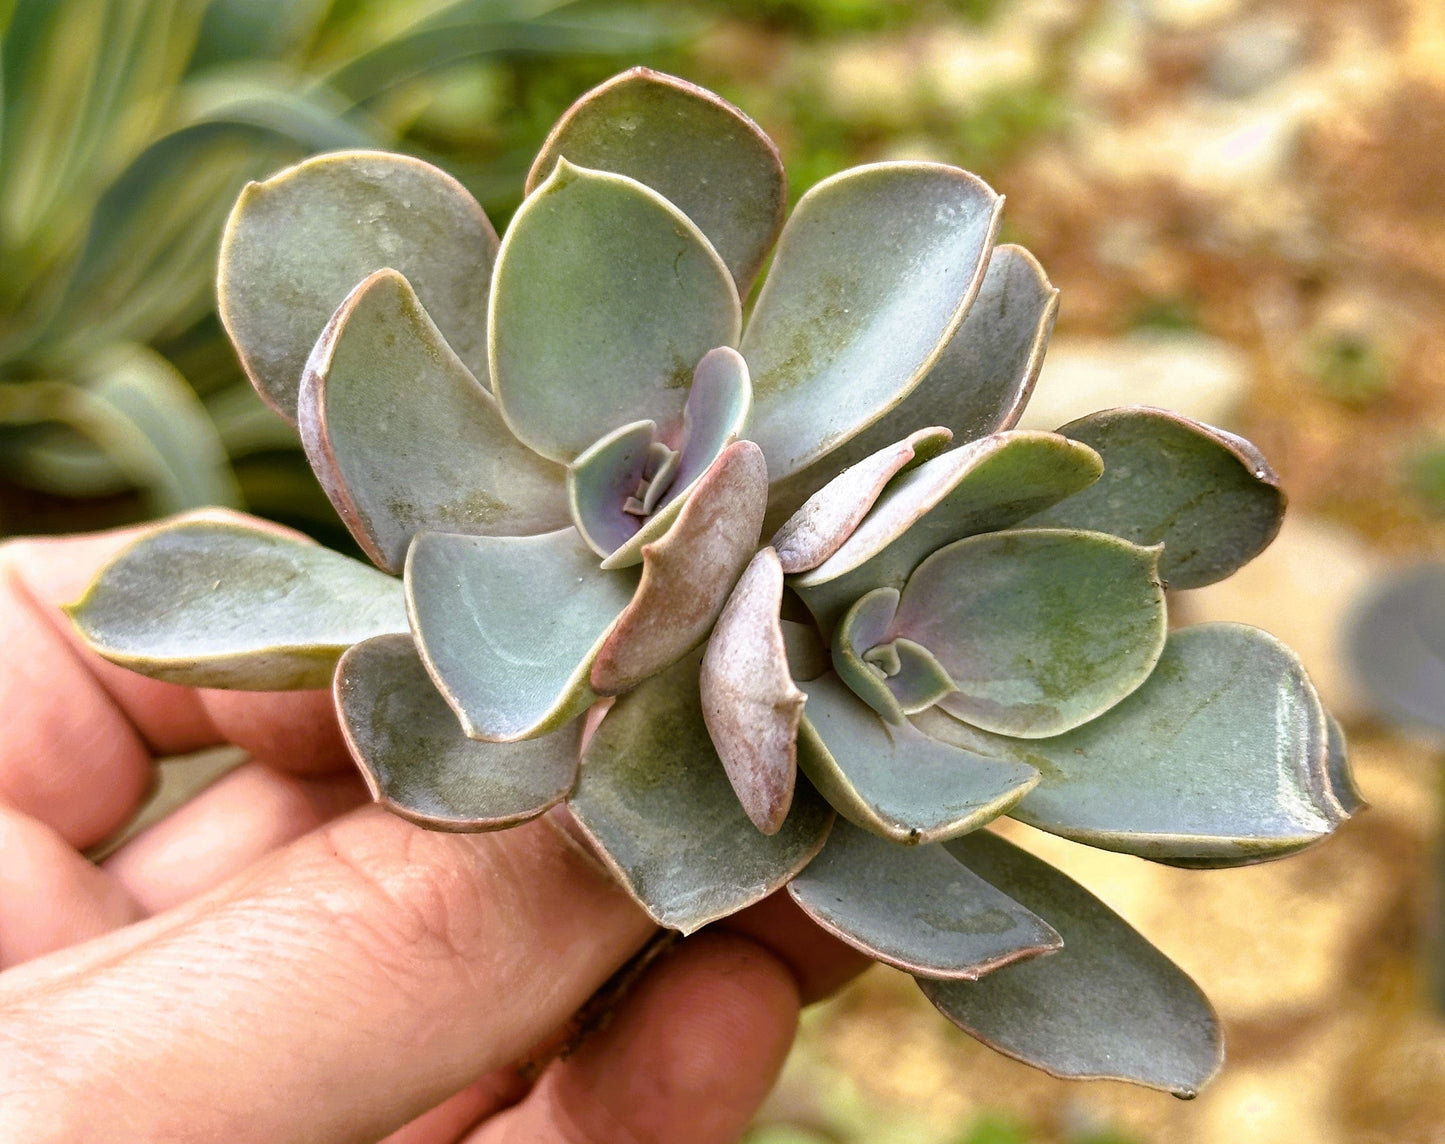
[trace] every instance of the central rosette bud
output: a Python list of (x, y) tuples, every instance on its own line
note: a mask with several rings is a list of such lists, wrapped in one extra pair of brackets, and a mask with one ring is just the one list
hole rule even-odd
[(692, 383), (681, 417), (661, 426), (654, 420), (639, 420), (612, 431), (581, 452), (567, 469), (567, 491), (573, 521), (588, 545), (603, 558), (603, 568), (622, 568), (641, 561), (641, 547), (666, 532), (698, 482), (742, 431), (751, 409), (751, 390), (747, 368), (741, 355), (729, 347), (718, 347), (705, 354), (693, 372)]

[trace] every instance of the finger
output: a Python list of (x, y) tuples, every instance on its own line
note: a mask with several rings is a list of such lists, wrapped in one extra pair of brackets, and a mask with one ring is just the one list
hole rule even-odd
[(778, 957), (793, 972), (803, 1005), (811, 1004), (833, 993), (874, 963), (870, 958), (825, 932), (807, 917), (786, 891), (780, 891), (750, 907), (717, 923), (714, 927), (743, 935), (758, 943)]
[(557, 831), (541, 821), (492, 835), (451, 835), (424, 831), (376, 808), (365, 808), (311, 833), (211, 894), (179, 908), (185, 919), (116, 960), (87, 967), (67, 982), (22, 995), (0, 994), (0, 1139), (83, 1139), (85, 1124), (121, 1122), (134, 1139), (168, 1139), (184, 1114), (190, 1139), (268, 1142), (380, 1139), (488, 1072), (518, 1060), (535, 1040), (559, 1025), (645, 941), (652, 929), (645, 916)]
[(0, 565), (23, 592), (33, 610), (45, 620), (130, 721), (139, 736), (155, 754), (181, 754), (215, 744), (218, 737), (193, 689), (146, 678), (104, 661), (86, 648), (59, 607), (80, 598), (97, 571), (143, 532), (145, 528), (128, 528), (88, 535), (21, 539), (0, 546)]
[(0, 566), (0, 645), (9, 651), (0, 661), (0, 710), (8, 714), (6, 730), (0, 737), (0, 803), (49, 825), (74, 847), (90, 846), (112, 832), (136, 810), (150, 783), (150, 752), (126, 717), (25, 590), (13, 570)]
[(0, 970), (98, 936), (132, 922), (140, 913), (123, 889), (111, 878), (83, 858), (63, 837), (42, 823), (12, 810), (0, 808)]
[(488, 1074), (396, 1132), (386, 1137), (380, 1144), (453, 1144), (478, 1122), (517, 1103), (525, 1096), (531, 1084), (516, 1068), (505, 1068)]
[(106, 870), (146, 915), (169, 909), (224, 882), (259, 859), (369, 800), (364, 784), (356, 774), (307, 779), (250, 762), (238, 767), (119, 849), (103, 862)]
[(215, 731), (215, 743), (229, 743), (244, 748), (257, 763), (310, 776), (354, 771), (353, 761), (341, 732), (330, 689), (286, 692), (255, 692), (203, 690), (196, 693)]
[(526, 1100), (469, 1135), (465, 1144), (569, 1144), (580, 1141), (648, 1141), (657, 1144), (735, 1144), (775, 1081), (792, 1041), (800, 1000), (790, 970), (765, 949), (740, 936), (715, 931), (684, 941), (673, 954), (654, 964), (605, 1029), (585, 1041), (574, 1055), (550, 1067)]

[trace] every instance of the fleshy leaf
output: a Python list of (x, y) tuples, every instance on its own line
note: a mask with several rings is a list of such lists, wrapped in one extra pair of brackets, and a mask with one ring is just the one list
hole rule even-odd
[(824, 628), (829, 630), (843, 610), (864, 593), (881, 586), (901, 588), (924, 557), (951, 541), (1013, 525), (1087, 486), (1098, 477), (1102, 464), (1092, 449), (1051, 433), (1007, 431), (952, 449), (906, 472), (888, 486), (871, 511), (838, 551), (816, 568), (794, 579), (792, 585)]
[(402, 274), (382, 269), (364, 280), (333, 315), (306, 365), (298, 403), (299, 428), (309, 461), (336, 509), (366, 553), (384, 570), (400, 575), (412, 536), (420, 530), (521, 536), (555, 530), (569, 523), (562, 469), (518, 443), (501, 419), (494, 399), (450, 348)]
[(951, 440), (950, 430), (933, 427), (916, 431), (853, 464), (816, 493), (772, 536), (784, 573), (795, 574), (815, 568), (841, 547), (897, 474), (942, 451)]
[(1327, 714), (1327, 764), (1326, 773), (1328, 790), (1346, 816), (1353, 816), (1369, 807), (1357, 785), (1350, 765), (1347, 740), (1341, 725), (1334, 717)]
[(642, 482), (657, 429), (655, 421), (643, 420), (623, 426), (607, 434), (585, 450), (568, 466), (566, 480), (568, 499), (574, 523), (582, 537), (599, 556), (608, 556), (634, 535), (642, 525), (642, 517), (625, 511), (624, 504)]
[(888, 679), (888, 685), (905, 713), (912, 714), (930, 707), (956, 690), (957, 686), (930, 650), (908, 639), (899, 637), (888, 645), (898, 663), (896, 670)]
[(640, 561), (643, 546), (656, 540), (668, 530), (700, 479), (726, 447), (736, 441), (745, 427), (751, 408), (751, 388), (746, 364), (736, 350), (720, 346), (706, 353), (696, 368), (684, 411), (678, 442), (676, 466), (669, 488), (661, 495), (652, 514), (644, 519), (640, 528), (601, 563), (604, 568), (623, 568)]
[(777, 481), (804, 468), (881, 417), (926, 376), (957, 329), (982, 283), (1003, 200), (972, 174), (940, 164), (897, 161), (856, 167), (818, 183), (802, 197), (783, 230), (774, 259), (740, 347), (752, 370), (756, 408), (752, 435), (768, 456), (771, 480)]
[(1002, 968), (975, 982), (917, 979), (925, 995), (950, 1020), (983, 1043), (1011, 1057), (1062, 1078), (1124, 1080), (1191, 1099), (1217, 1073), (1223, 1062), (1223, 1042), (1218, 1020), (1203, 993), (1189, 977), (1104, 904), (1059, 871), (988, 831), (980, 831), (947, 844), (947, 849), (977, 875), (1049, 923), (1063, 936), (1062, 951)]
[(1259, 450), (1242, 438), (1168, 411), (1131, 406), (1092, 414), (1062, 427), (1058, 432), (1092, 447), (1104, 458), (1104, 473), (1097, 483), (1029, 521), (1030, 526), (1088, 529), (1113, 533), (1138, 544), (1165, 544), (1159, 571), (1171, 589), (1195, 588), (1224, 579), (1263, 550), (1280, 530), (1286, 501), (1278, 479)]
[(959, 445), (1016, 425), (1031, 394), (1040, 369), (1057, 312), (1057, 293), (1034, 257), (1021, 247), (1005, 244), (994, 248), (979, 294), (960, 327), (928, 374), (899, 404), (874, 423), (816, 463), (773, 487), (773, 502), (788, 513), (829, 480), (840, 467), (852, 465), (922, 425), (935, 424), (949, 428)]
[(586, 747), (579, 784), (569, 803), (574, 815), (598, 847), (620, 881), (658, 924), (688, 933), (766, 897), (787, 883), (823, 846), (834, 814), (806, 782), (799, 784), (790, 813), (780, 829), (771, 836), (760, 833), (743, 810), (715, 754), (700, 709), (697, 659), (690, 657), (620, 698)]
[(799, 685), (807, 697), (799, 740), (798, 764), (840, 814), (862, 828), (894, 842), (927, 843), (954, 837), (976, 828), (1006, 812), (1038, 782), (1038, 772), (1030, 766), (979, 755), (930, 738), (905, 721), (901, 726), (885, 723), (832, 674)]
[(514, 743), (488, 743), (468, 738), (426, 671), (410, 635), (388, 635), (365, 640), (345, 652), (338, 665), (334, 687), (343, 733), (375, 800), (401, 816), (434, 830), (475, 831), (503, 829), (534, 818), (565, 798), (577, 781), (581, 720), (540, 738)]
[(1270, 635), (1240, 624), (1214, 622), (1172, 632), (1152, 677), (1137, 691), (1095, 720), (1056, 738), (1026, 741), (987, 735), (935, 711), (921, 713), (916, 722), (927, 733), (965, 748), (1037, 766), (1044, 779), (1011, 813), (1021, 821), (1089, 845), (1165, 861), (1194, 861), (1217, 865), (1262, 861), (1299, 849), (1329, 834), (1347, 816), (1328, 773), (1328, 730), (1319, 699), (1294, 654)]
[(1052, 927), (969, 870), (942, 846), (903, 847), (883, 840), (846, 822), (836, 822), (821, 853), (789, 885), (789, 892), (805, 912), (825, 930), (877, 960), (912, 973), (935, 978), (974, 980), (1009, 963), (1060, 949), (1063, 941)]
[(514, 217), (497, 256), (489, 318), (491, 381), (508, 425), (525, 444), (556, 461), (570, 462), (598, 437), (600, 429), (652, 418), (668, 438), (679, 420), (694, 369), (710, 349), (737, 344), (741, 303), (729, 272), (696, 225), (658, 193), (625, 176), (584, 169), (561, 160), (547, 179), (523, 204)]
[(634, 68), (609, 80), (579, 98), (556, 124), (541, 150), (527, 179), (530, 194), (551, 171), (560, 155), (577, 165), (624, 174), (654, 189), (678, 207), (706, 234), (734, 277), (740, 294), (745, 296), (782, 226), (786, 201), (786, 185), (781, 160), (770, 138), (744, 113), (712, 93), (680, 79), (644, 68)]
[(900, 595), (896, 588), (879, 588), (862, 596), (848, 609), (834, 629), (832, 643), (832, 664), (840, 679), (878, 715), (891, 724), (902, 725), (906, 720), (906, 712), (887, 684), (886, 673), (875, 664), (863, 659), (863, 653), (885, 643), (896, 613)]
[(218, 272), (219, 314), (257, 391), (275, 410), (293, 424), (303, 367), (326, 323), (356, 285), (377, 270), (390, 267), (405, 275), (449, 346), (476, 377), (487, 379), (485, 327), (491, 271), (498, 249), (498, 237), (481, 207), (457, 180), (419, 159), (383, 152), (351, 151), (316, 156), (243, 190), (225, 227)]
[(730, 444), (699, 482), (671, 528), (661, 538), (643, 548), (643, 568), (636, 594), (610, 631), (592, 663), (591, 686), (600, 695), (617, 695), (678, 660), (706, 637), (722, 611), (731, 590), (756, 549), (767, 499), (766, 463), (759, 448), (749, 440)]
[(365, 565), (301, 538), (265, 528), (202, 515), (160, 524), (142, 535), (107, 564), (68, 613), (90, 646), (110, 661), (154, 678), (195, 686), (252, 690), (315, 688), (329, 685), (337, 658), (352, 644), (380, 634), (407, 632), (407, 618), (399, 582)]
[(1382, 581), (1355, 611), (1348, 622), (1347, 651), (1353, 674), (1358, 678), (1379, 710), (1392, 719), (1445, 731), (1445, 565), (1431, 563), (1405, 570)]
[(477, 537), (424, 532), (413, 543), (406, 566), (407, 604), (421, 655), (437, 687), (457, 714), (468, 737), (496, 742), (532, 738), (556, 729), (583, 711), (595, 698), (588, 683), (593, 658), (632, 596), (639, 580), (635, 571), (605, 572), (574, 528), (532, 537)]
[(1164, 648), (1167, 626), (1164, 592), (1156, 571), (1160, 550), (1143, 548), (1103, 533), (1029, 528), (975, 536), (945, 546), (919, 564), (904, 589), (893, 622), (880, 643), (902, 636), (930, 650), (957, 688), (939, 701), (943, 709), (975, 726), (1004, 735), (1038, 738), (1060, 734), (1108, 710), (1146, 681)]
[(783, 588), (783, 575), (774, 551), (767, 547), (753, 557), (732, 591), (714, 630), (703, 659), (700, 674), (700, 706), (712, 742), (741, 805), (753, 824), (766, 835), (777, 834), (789, 813), (796, 783), (798, 729), (805, 697), (793, 682), (786, 638), (779, 612)]

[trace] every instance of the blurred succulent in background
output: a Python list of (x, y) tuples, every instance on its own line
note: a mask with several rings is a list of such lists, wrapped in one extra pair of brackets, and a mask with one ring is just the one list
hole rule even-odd
[[(227, 459), (296, 446), (294, 432), (267, 414), (240, 377), (210, 314), (215, 245), (228, 210), (245, 181), (312, 152), (388, 143), (447, 93), (448, 67), (466, 59), (633, 52), (659, 41), (666, 24), (631, 10), (546, 0), (359, 0), (15, 0), (3, 14), (3, 143), (0, 162), (0, 474), (15, 487), (66, 497), (94, 497), (139, 490), (149, 514), (242, 500)], [(253, 506), (295, 519), (296, 483), (268, 490), (264, 468), (244, 493)]]
[(1445, 564), (1425, 563), (1382, 578), (1355, 609), (1348, 626), (1347, 645), (1352, 672), (1365, 687), (1377, 712), (1398, 723), (1445, 732)]
[[(910, 973), (949, 1019), (998, 1049), (1062, 1076), (1117, 1077), (1192, 1096), (1220, 1065), (1217, 1019), (1193, 982), (1087, 891), (983, 826), (1004, 814), (1078, 841), (1177, 865), (1211, 869), (1277, 858), (1319, 841), (1358, 808), (1341, 737), (1293, 654), (1263, 631), (1226, 623), (1167, 631), (1165, 592), (1226, 577), (1274, 538), (1285, 499), (1260, 453), (1235, 436), (1157, 409), (1116, 408), (1049, 432), (1015, 431), (1055, 319), (1056, 291), (1025, 249), (993, 244), (1003, 200), (972, 174), (936, 163), (884, 163), (847, 170), (813, 187), (785, 222), (783, 165), (769, 139), (734, 107), (685, 82), (637, 68), (584, 95), (557, 125), (530, 171), (528, 196), (502, 239), (458, 182), (419, 160), (368, 150), (321, 155), (244, 189), (227, 225), (219, 270), (220, 313), (258, 393), (299, 431), (320, 481), (376, 569), (263, 526), (198, 515), (157, 526), (115, 559), (71, 612), (90, 644), (113, 661), (166, 680), (242, 689), (334, 686), (342, 726), (377, 799), (420, 824), (447, 830), (504, 829), (564, 804), (619, 880), (658, 924), (688, 932), (785, 887), (813, 919), (846, 942)], [(771, 267), (745, 322), (743, 302), (771, 251)]]

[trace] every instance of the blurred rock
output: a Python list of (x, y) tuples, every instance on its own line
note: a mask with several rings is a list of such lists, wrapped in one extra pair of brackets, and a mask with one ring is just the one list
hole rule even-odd
[(1213, 424), (1228, 423), (1248, 385), (1248, 363), (1244, 355), (1226, 342), (1193, 332), (1148, 332), (1115, 339), (1078, 339), (1060, 335), (1052, 341), (1035, 391), (1019, 427), (1050, 430), (1098, 409), (1137, 404), (1165, 407)]
[(1285, 75), (1300, 61), (1305, 42), (1304, 30), (1297, 20), (1276, 13), (1244, 21), (1231, 27), (1222, 37), (1208, 63), (1208, 77), (1211, 88), (1220, 94), (1234, 98), (1252, 95)]

